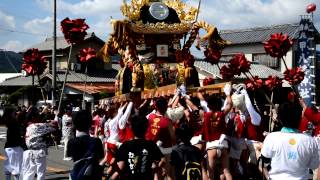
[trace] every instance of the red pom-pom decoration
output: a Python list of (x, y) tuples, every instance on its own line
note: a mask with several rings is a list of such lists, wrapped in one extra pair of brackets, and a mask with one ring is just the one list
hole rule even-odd
[(262, 88), (263, 84), (263, 81), (257, 76), (255, 76), (252, 80), (248, 80), (245, 82), (246, 86), (247, 89), (250, 90), (254, 91), (254, 90)]
[(38, 49), (29, 49), (24, 53), (23, 60), (22, 69), (29, 75), (39, 75), (43, 73), (47, 66), (47, 63), (44, 61), (46, 60), (44, 56), (41, 55)]
[(250, 68), (250, 62), (248, 61), (243, 53), (239, 53), (239, 54), (234, 55), (230, 61), (229, 62), (229, 66), (234, 72), (234, 74), (239, 75), (242, 73), (244, 73), (249, 72)]
[(85, 63), (93, 59), (94, 58), (96, 58), (96, 53), (94, 49), (92, 48), (83, 48), (85, 49), (81, 49), (79, 53), (79, 58), (80, 62), (85, 62)]
[(223, 66), (222, 66), (220, 70), (220, 74), (221, 74), (223, 79), (232, 79), (234, 76), (233, 70), (229, 67), (225, 65)]
[(281, 58), (286, 55), (288, 51), (289, 51), (293, 44), (293, 41), (290, 39), (289, 38), (287, 34), (283, 35), (281, 34), (283, 33), (276, 33), (271, 35), (271, 38), (263, 43), (266, 53), (273, 57), (277, 58)]
[(85, 19), (78, 19), (70, 20), (68, 17), (61, 21), (61, 29), (67, 42), (70, 44), (77, 44), (83, 41), (87, 34), (86, 30), (90, 27), (85, 23)]
[(212, 64), (218, 64), (220, 60), (221, 56), (221, 51), (210, 48), (208, 50), (207, 48), (204, 52), (204, 56), (205, 55), (207, 61)]
[(293, 85), (297, 85), (298, 84), (302, 82), (300, 81), (303, 81), (305, 74), (302, 70), (302, 69), (298, 67), (294, 67), (296, 68), (286, 70), (284, 73), (284, 79), (289, 82), (289, 84)]
[(283, 86), (282, 85), (282, 79), (278, 78), (280, 77), (274, 76), (270, 76), (265, 80), (265, 84), (268, 90), (269, 89), (271, 91), (275, 88)]

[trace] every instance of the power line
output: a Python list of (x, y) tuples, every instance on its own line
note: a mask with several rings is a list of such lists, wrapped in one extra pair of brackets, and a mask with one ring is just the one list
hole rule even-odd
[(10, 65), (15, 71), (16, 73), (20, 73), (18, 71), (11, 61), (8, 57), (8, 56), (5, 50), (4, 51), (0, 51), (1, 52), (3, 52), (6, 59)]
[(35, 33), (23, 31), (19, 31), (11, 29), (5, 28), (0, 26), (0, 30), (1, 30), (13, 33), (17, 33), (29, 35), (33, 35), (36, 36), (34, 35), (41, 36), (48, 36), (45, 34)]

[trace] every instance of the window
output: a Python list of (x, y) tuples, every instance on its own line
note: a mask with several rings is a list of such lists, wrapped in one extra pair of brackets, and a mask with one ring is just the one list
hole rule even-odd
[(274, 58), (266, 54), (253, 54), (253, 62), (256, 62), (263, 65), (273, 68), (279, 68), (279, 60), (278, 62), (277, 58)]
[(223, 55), (220, 60), (222, 61), (229, 62), (230, 58), (231, 60), (234, 55)]

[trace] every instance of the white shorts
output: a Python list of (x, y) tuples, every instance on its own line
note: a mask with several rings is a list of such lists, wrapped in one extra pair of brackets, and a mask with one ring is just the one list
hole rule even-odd
[(228, 148), (229, 146), (227, 140), (219, 141), (220, 140), (215, 140), (213, 141), (207, 142), (206, 145), (206, 150), (215, 149), (221, 149)]
[(21, 173), (21, 169), (23, 158), (23, 149), (20, 147), (13, 147), (11, 148), (5, 148), (5, 156), (6, 158), (4, 162), (4, 171), (5, 173), (9, 173), (13, 175), (18, 175)]
[(192, 137), (192, 139), (190, 141), (191, 144), (194, 145), (199, 144), (204, 142), (202, 139), (202, 135), (200, 135)]

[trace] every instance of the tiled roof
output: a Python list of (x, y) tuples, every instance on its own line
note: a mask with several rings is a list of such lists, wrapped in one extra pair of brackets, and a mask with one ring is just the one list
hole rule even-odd
[[(53, 47), (53, 39), (52, 37), (50, 38), (46, 38), (44, 42), (39, 43), (32, 46), (29, 48), (36, 48), (40, 50), (41, 51), (51, 51)], [(67, 42), (63, 36), (59, 36), (61, 37), (57, 37), (57, 41), (56, 48), (59, 49), (64, 49), (69, 47), (70, 46)], [(93, 33), (90, 33), (85, 36), (85, 40), (89, 39), (90, 38), (95, 38), (104, 43), (104, 41), (99, 38), (92, 32)]]
[[(21, 75), (16, 77), (6, 79), (6, 80), (1, 83), (0, 82), (0, 86), (31, 86), (32, 84), (32, 76), (29, 76), (25, 77)], [(38, 85), (38, 79), (36, 76), (34, 79), (34, 84), (37, 85)]]
[[(100, 83), (115, 82), (115, 78), (117, 74), (118, 71), (115, 69), (111, 69), (113, 70), (103, 70), (91, 72), (91, 74), (89, 71), (87, 78), (87, 83)], [(0, 86), (25, 86), (32, 85), (32, 76), (25, 77), (21, 76), (17, 76), (19, 77), (10, 78), (0, 84)], [(67, 83), (81, 83), (85, 82), (86, 77), (85, 73), (80, 73), (72, 71), (69, 71), (69, 73), (67, 77)], [(57, 82), (63, 82), (65, 74), (65, 71), (58, 71), (57, 74)], [(51, 74), (47, 74), (45, 75), (41, 75), (41, 78), (46, 77), (47, 77), (52, 80), (52, 76)], [(38, 78), (36, 76), (35, 79), (35, 85), (37, 85)]]
[(299, 23), (295, 23), (291, 24), (286, 24), (269, 26), (261, 27), (257, 27), (245, 29), (231, 30), (224, 30), (220, 31), (220, 34), (222, 38), (229, 41), (233, 44), (241, 44), (252, 43), (263, 42), (268, 39), (269, 39), (271, 34), (278, 33), (288, 34), (290, 38), (295, 39), (298, 37), (298, 31)]
[[(263, 65), (259, 64), (253, 64), (255, 63), (251, 64), (251, 68), (250, 72), (251, 72), (253, 76), (258, 76), (263, 79), (268, 78), (268, 76), (272, 75), (273, 76), (283, 77), (283, 74), (280, 72)], [(210, 63), (203, 61), (199, 61), (199, 60), (194, 63), (195, 67), (200, 69), (221, 79), (222, 79), (219, 68), (218, 69), (217, 65), (211, 65)], [(235, 76), (235, 78), (240, 79), (246, 79), (246, 75), (245, 77), (242, 73), (240, 76)], [(218, 67), (222, 67), (223, 65), (227, 65), (227, 62), (220, 62)]]
[(84, 92), (84, 91), (89, 94), (93, 94), (101, 92), (114, 93), (115, 91), (115, 87), (113, 83), (87, 83), (86, 87), (84, 87), (84, 83), (67, 83), (66, 86), (76, 89), (80, 91)]
[[(90, 83), (96, 83), (111, 82), (115, 82), (115, 78), (118, 72), (117, 70), (113, 69), (111, 70), (101, 70), (92, 72), (88, 72), (87, 77), (87, 82)], [(67, 77), (67, 83), (85, 82), (86, 77), (85, 73), (80, 73), (72, 71), (69, 71), (69, 73)], [(57, 82), (62, 82), (64, 81), (65, 71), (58, 71), (57, 74), (57, 79), (56, 77)], [(52, 79), (52, 75), (51, 74), (47, 74), (46, 76), (51, 79)]]

